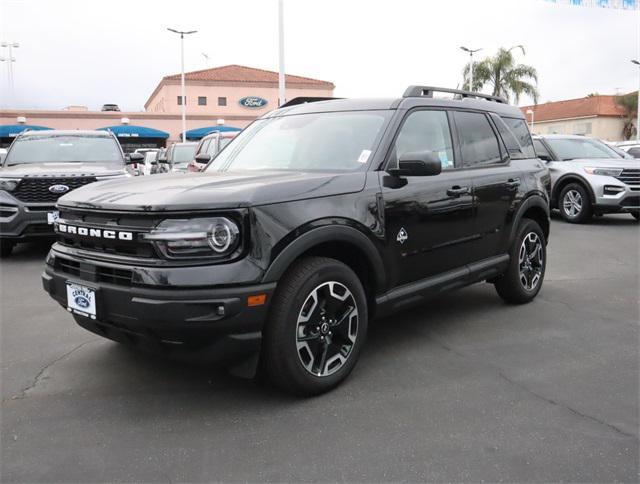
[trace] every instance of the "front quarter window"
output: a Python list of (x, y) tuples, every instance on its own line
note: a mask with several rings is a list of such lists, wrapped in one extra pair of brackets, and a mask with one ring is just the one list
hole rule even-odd
[(221, 152), (207, 169), (220, 171), (235, 170), (288, 170), (311, 171), (356, 171), (365, 167), (381, 136), (384, 127), (390, 116), (391, 111), (352, 111), (344, 112), (312, 113), (260, 119), (247, 128), (232, 141), (228, 148)]

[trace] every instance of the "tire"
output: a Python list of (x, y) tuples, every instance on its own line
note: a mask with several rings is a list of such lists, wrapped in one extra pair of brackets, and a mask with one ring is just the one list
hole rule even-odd
[(296, 262), (279, 281), (263, 336), (263, 369), (274, 385), (289, 393), (306, 396), (321, 394), (334, 388), (348, 376), (355, 366), (366, 337), (368, 316), (365, 292), (357, 275), (346, 265), (336, 260), (323, 257), (306, 257)]
[(567, 222), (579, 224), (589, 222), (593, 214), (593, 209), (590, 200), (590, 196), (586, 188), (581, 183), (569, 183), (561, 192), (558, 205), (562, 218)]
[(13, 241), (0, 239), (0, 257), (3, 258), (9, 257), (11, 255), (12, 251), (16, 244)]
[(538, 293), (542, 285), (546, 268), (546, 242), (543, 231), (536, 221), (524, 218), (521, 223), (510, 251), (510, 261), (506, 272), (494, 282), (497, 293), (504, 301), (514, 304), (522, 304), (530, 302)]

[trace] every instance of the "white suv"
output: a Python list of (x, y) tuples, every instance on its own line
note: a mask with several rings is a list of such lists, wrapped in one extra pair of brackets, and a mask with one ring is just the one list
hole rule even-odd
[(587, 223), (593, 215), (601, 215), (605, 213), (630, 213), (636, 220), (640, 220), (640, 160), (622, 158), (617, 152), (599, 140), (573, 135), (546, 135), (533, 137), (534, 146), (538, 157), (547, 163), (552, 179), (552, 189), (551, 206), (558, 209), (565, 221), (572, 223)]

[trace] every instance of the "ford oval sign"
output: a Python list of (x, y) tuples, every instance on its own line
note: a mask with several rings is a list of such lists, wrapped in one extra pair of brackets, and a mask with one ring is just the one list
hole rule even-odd
[(267, 105), (268, 101), (266, 99), (256, 96), (248, 96), (240, 99), (239, 104), (244, 107), (251, 108), (261, 108)]
[(59, 184), (54, 185), (50, 186), (48, 190), (52, 193), (57, 194), (61, 194), (65, 193), (69, 191), (69, 187), (65, 185)]

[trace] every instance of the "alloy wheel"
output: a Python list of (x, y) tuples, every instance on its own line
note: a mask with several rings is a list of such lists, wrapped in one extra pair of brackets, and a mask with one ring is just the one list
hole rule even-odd
[(524, 288), (529, 291), (533, 290), (541, 280), (544, 266), (544, 253), (542, 241), (536, 232), (529, 232), (524, 238), (521, 245), (519, 253), (519, 275), (520, 281)]
[(582, 206), (583, 202), (581, 194), (576, 190), (570, 190), (565, 193), (563, 201), (563, 208), (565, 212), (569, 217), (573, 218), (578, 216), (582, 210)]
[(296, 346), (299, 360), (307, 371), (318, 377), (326, 377), (338, 371), (347, 361), (354, 347), (358, 333), (358, 309), (353, 295), (344, 284), (334, 281), (328, 281), (316, 287), (307, 297), (299, 313), (296, 326)]

